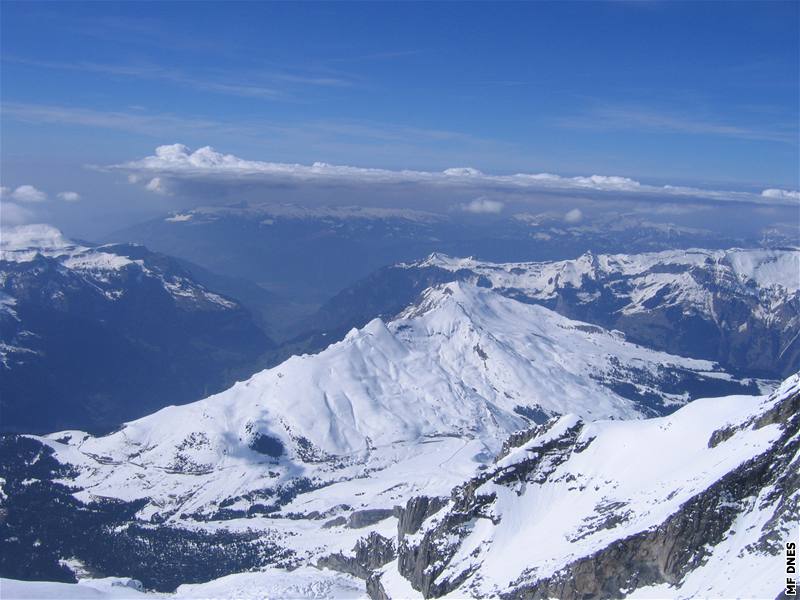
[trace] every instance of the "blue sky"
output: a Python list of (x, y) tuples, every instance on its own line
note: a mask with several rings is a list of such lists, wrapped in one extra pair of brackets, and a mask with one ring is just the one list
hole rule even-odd
[(2, 162), (4, 187), (31, 184), (55, 194), (60, 189), (77, 189), (84, 198), (97, 191), (135, 201), (108, 178), (84, 167), (124, 162), (152, 154), (156, 146), (180, 142), (194, 148), (209, 145), (225, 153), (264, 161), (311, 163), (318, 161), (364, 167), (433, 170), (465, 165), (493, 173), (548, 172), (564, 175), (620, 175), (654, 183), (685, 184), (729, 189), (798, 188), (798, 142), (800, 2), (701, 2), (357, 4), (259, 3), (1, 3), (2, 22)]

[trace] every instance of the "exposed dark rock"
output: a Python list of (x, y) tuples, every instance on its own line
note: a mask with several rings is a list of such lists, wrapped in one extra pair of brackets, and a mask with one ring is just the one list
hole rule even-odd
[(278, 458), (285, 453), (284, 445), (281, 440), (273, 436), (259, 433), (255, 433), (249, 445), (250, 448), (255, 451), (273, 458)]
[(400, 600), (398, 599), (392, 599), (386, 592), (381, 582), (381, 577), (380, 573), (374, 573), (367, 579), (366, 586), (366, 590), (368, 595), (371, 600)]
[(397, 507), (395, 510), (395, 515), (398, 519), (398, 538), (401, 542), (406, 535), (413, 534), (417, 532), (423, 521), (438, 511), (447, 504), (447, 498), (421, 496), (410, 498), (405, 507)]
[(545, 424), (553, 415), (543, 410), (537, 406), (528, 406), (518, 405), (513, 408), (514, 412), (524, 417), (535, 424)]
[(503, 443), (500, 451), (495, 459), (495, 462), (503, 458), (509, 454), (512, 449), (519, 447), (526, 443), (535, 437), (545, 432), (549, 426), (548, 424), (542, 424), (523, 430), (515, 432), (509, 435)]
[(713, 448), (726, 441), (732, 437), (736, 432), (739, 429), (735, 427), (726, 427), (721, 429), (714, 431), (710, 437), (708, 443), (708, 448)]
[(367, 509), (355, 511), (349, 515), (347, 522), (347, 527), (355, 529), (366, 527), (377, 523), (394, 515), (394, 511), (391, 509)]
[(346, 525), (347, 521), (347, 518), (343, 516), (338, 516), (324, 523), (322, 527), (325, 529), (329, 529), (333, 527)]
[(367, 537), (359, 540), (353, 548), (353, 556), (346, 556), (340, 553), (336, 553), (322, 558), (317, 563), (317, 567), (324, 567), (341, 572), (347, 573), (359, 578), (367, 580), (374, 570), (383, 566), (396, 558), (395, 544), (393, 540), (386, 538), (375, 532), (371, 532)]

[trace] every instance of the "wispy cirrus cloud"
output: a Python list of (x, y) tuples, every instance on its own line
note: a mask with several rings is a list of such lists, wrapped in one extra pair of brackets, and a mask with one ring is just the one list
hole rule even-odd
[(164, 135), (164, 132), (180, 133), (209, 132), (219, 133), (228, 132), (243, 132), (245, 128), (211, 119), (197, 118), (160, 113), (156, 114), (139, 111), (106, 111), (75, 107), (8, 102), (1, 105), (0, 111), (4, 117), (30, 123), (75, 125), (117, 130), (150, 135)]
[(348, 119), (328, 120), (322, 119), (297, 122), (276, 122), (260, 119), (225, 120), (147, 111), (142, 107), (131, 107), (127, 110), (102, 110), (80, 107), (7, 102), (0, 105), (3, 119), (35, 124), (53, 124), (115, 130), (162, 138), (166, 136), (195, 139), (210, 139), (255, 143), (262, 147), (270, 147), (285, 155), (292, 152), (319, 157), (336, 156), (347, 154), (394, 161), (413, 159), (440, 163), (443, 155), (465, 160), (474, 155), (520, 155), (517, 147), (511, 144), (444, 129), (422, 128), (398, 124)]
[(558, 127), (594, 131), (640, 131), (650, 133), (675, 133), (691, 135), (707, 135), (754, 141), (764, 141), (793, 144), (798, 144), (798, 130), (796, 122), (779, 123), (773, 126), (746, 126), (734, 124), (710, 118), (704, 118), (677, 113), (654, 110), (637, 106), (609, 106), (594, 107), (580, 114), (555, 118), (554, 122)]
[(235, 96), (268, 100), (282, 100), (289, 101), (294, 99), (294, 89), (302, 87), (346, 87), (352, 85), (352, 81), (339, 75), (298, 72), (261, 70), (249, 72), (245, 79), (251, 83), (243, 84), (241, 76), (234, 80), (229, 79), (224, 72), (216, 70), (208, 70), (202, 73), (192, 73), (151, 63), (129, 64), (113, 64), (84, 61), (64, 62), (39, 60), (10, 56), (4, 56), (3, 62), (28, 66), (38, 68), (99, 74), (117, 77), (168, 82), (200, 91)]

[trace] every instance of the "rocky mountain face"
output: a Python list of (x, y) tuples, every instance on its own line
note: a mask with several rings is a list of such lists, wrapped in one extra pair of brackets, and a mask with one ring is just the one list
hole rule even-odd
[(237, 376), (241, 377), (272, 344), (241, 305), (198, 284), (183, 267), (171, 259), (135, 245), (84, 246), (64, 239), (57, 230), (46, 226), (27, 226), (3, 232), (0, 271), (0, 401), (3, 430), (41, 432), (74, 427), (100, 431), (167, 405), (192, 401), (229, 386)]
[(408, 597), (409, 587), (422, 597), (581, 598), (636, 597), (778, 597), (784, 584), (783, 542), (797, 540), (800, 511), (800, 376), (794, 375), (768, 397), (732, 397), (697, 401), (666, 417), (642, 421), (587, 423), (568, 415), (511, 438), (492, 466), (453, 489), (447, 498), (413, 498), (400, 513), (418, 517), (399, 521), (393, 558), (367, 576), (371, 598)]
[(543, 305), (567, 317), (623, 332), (628, 340), (675, 354), (716, 361), (731, 371), (750, 376), (780, 379), (800, 369), (800, 252), (796, 249), (779, 249), (670, 251), (631, 255), (596, 255), (588, 253), (575, 260), (548, 262), (494, 263), (435, 254), (421, 261), (384, 268), (326, 302), (309, 328), (329, 327), (326, 333), (333, 338), (349, 323), (359, 324), (373, 317), (395, 314), (429, 285), (450, 281), (466, 281), (492, 289), (515, 300)]

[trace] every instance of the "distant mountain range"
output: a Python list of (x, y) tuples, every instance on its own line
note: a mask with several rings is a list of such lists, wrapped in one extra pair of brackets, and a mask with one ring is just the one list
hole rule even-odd
[(381, 267), (404, 261), (413, 261), (437, 251), (454, 256), (474, 256), (487, 261), (554, 260), (576, 258), (586, 251), (635, 253), (673, 248), (722, 248), (757, 245), (760, 240), (742, 240), (705, 230), (649, 220), (639, 215), (606, 217), (575, 223), (564, 222), (563, 215), (518, 214), (510, 216), (429, 213), (405, 209), (350, 207), (313, 208), (266, 203), (198, 208), (136, 225), (114, 233), (107, 241), (129, 240), (201, 266), (212, 272), (245, 278), (280, 296), (296, 308), (296, 314), (308, 314), (327, 299)]
[(341, 334), (341, 329), (362, 324), (377, 316), (391, 316), (401, 310), (429, 286), (451, 281), (464, 281), (495, 290), (506, 297), (547, 307), (567, 317), (624, 332), (628, 340), (679, 355), (717, 361), (728, 370), (748, 376), (780, 379), (800, 369), (800, 249), (673, 250), (647, 254), (599, 255), (587, 253), (574, 260), (515, 263), (497, 263), (432, 254), (427, 259), (383, 268), (331, 298), (305, 325), (317, 334), (310, 336), (318, 343)]
[(3, 232), (0, 259), (0, 395), (3, 430), (38, 432), (74, 427), (102, 430), (165, 406), (197, 399), (224, 388), (245, 375), (260, 356), (275, 346), (236, 301), (213, 292), (195, 281), (187, 269), (173, 259), (138, 246), (122, 244), (90, 247), (66, 240), (57, 230), (46, 226), (27, 226)]

